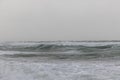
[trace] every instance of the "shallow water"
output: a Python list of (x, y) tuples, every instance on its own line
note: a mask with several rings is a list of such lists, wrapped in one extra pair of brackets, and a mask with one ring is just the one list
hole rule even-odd
[(47, 80), (120, 80), (120, 76), (119, 78), (120, 72), (120, 42), (72, 42), (68, 41), (70, 42), (11, 42), (1, 43), (0, 46), (0, 80)]

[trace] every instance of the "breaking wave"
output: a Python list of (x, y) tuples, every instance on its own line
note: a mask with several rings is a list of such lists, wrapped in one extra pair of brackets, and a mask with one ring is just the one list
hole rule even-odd
[[(18, 51), (21, 53), (7, 54), (3, 54), (4, 56), (9, 57), (15, 58), (20, 57), (25, 57), (23, 58), (30, 57), (47, 57), (51, 59), (89, 59), (102, 58), (119, 57), (120, 55), (120, 43), (116, 42), (118, 43), (114, 42), (110, 43), (106, 42), (83, 42), (85, 43), (81, 42), (68, 42), (70, 43), (60, 42), (58, 43), (54, 42), (50, 43), (52, 42), (45, 43), (47, 42), (41, 43), (43, 42), (38, 42), (40, 43), (5, 43), (0, 45), (0, 51)], [(27, 55), (26, 53), (27, 51)]]
[(109, 49), (113, 48), (114, 45), (110, 45), (98, 46), (92, 46), (78, 45), (63, 45), (49, 44), (38, 44), (40, 45), (26, 46), (22, 45), (24, 46), (15, 46), (9, 45), (5, 46), (7, 45), (3, 46), (0, 46), (0, 50), (4, 50), (8, 51), (6, 50), (11, 51), (34, 51), (47, 52), (51, 52), (58, 51), (59, 52), (70, 51), (74, 50), (72, 51), (80, 51), (87, 52), (91, 51), (89, 52), (99, 50)]

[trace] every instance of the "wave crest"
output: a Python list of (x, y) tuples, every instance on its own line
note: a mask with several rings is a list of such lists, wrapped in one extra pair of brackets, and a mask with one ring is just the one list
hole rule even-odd
[(13, 46), (9, 45), (5, 46), (4, 44), (4, 46), (0, 46), (0, 50), (4, 50), (17, 51), (38, 51), (45, 52), (46, 50), (46, 52), (50, 51), (54, 51), (52, 52), (57, 51), (61, 52), (68, 51), (73, 51), (71, 50), (76, 51), (90, 52), (93, 51), (102, 50), (109, 49), (113, 47), (113, 45), (106, 45), (102, 46), (104, 45), (100, 46), (92, 46), (78, 45), (64, 45), (50, 44), (38, 44), (40, 45), (26, 46), (22, 45), (24, 46)]

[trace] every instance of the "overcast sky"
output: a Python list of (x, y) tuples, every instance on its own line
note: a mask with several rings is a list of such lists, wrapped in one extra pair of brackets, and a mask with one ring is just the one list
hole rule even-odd
[(38, 41), (45, 40), (119, 40), (120, 38), (120, 0), (0, 0), (0, 40), (5, 41), (31, 41), (40, 40)]

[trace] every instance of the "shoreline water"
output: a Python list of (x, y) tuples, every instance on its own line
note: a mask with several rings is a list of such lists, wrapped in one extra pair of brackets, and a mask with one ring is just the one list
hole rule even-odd
[(0, 46), (0, 80), (120, 80), (120, 42), (91, 42), (93, 43), (87, 42), (42, 42), (38, 43), (34, 42), (20, 43), (22, 42), (12, 42), (8, 43), (1, 43)]

